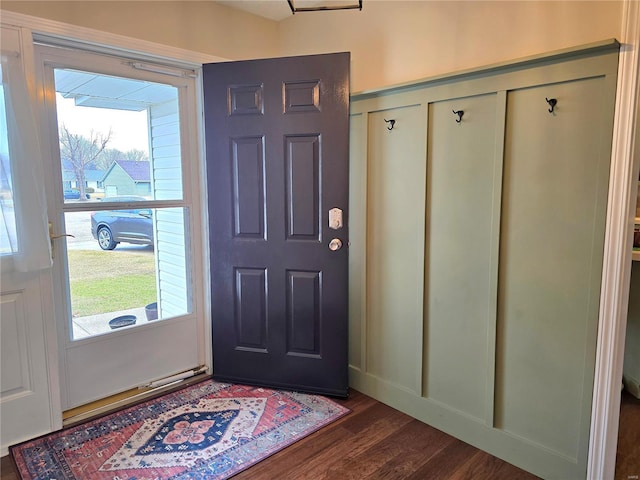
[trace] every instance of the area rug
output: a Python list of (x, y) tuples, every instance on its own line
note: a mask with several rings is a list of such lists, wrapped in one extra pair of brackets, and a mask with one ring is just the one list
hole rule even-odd
[(11, 447), (11, 453), (23, 480), (177, 480), (196, 479), (219, 480), (228, 478), (345, 415), (350, 410), (322, 396), (222, 383), (208, 380), (127, 409)]

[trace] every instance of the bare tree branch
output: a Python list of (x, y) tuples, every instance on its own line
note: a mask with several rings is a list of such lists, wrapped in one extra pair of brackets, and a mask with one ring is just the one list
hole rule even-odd
[(76, 134), (71, 133), (65, 125), (62, 125), (59, 135), (61, 156), (63, 161), (68, 161), (72, 166), (80, 194), (80, 200), (86, 200), (86, 188), (85, 169), (89, 166), (95, 165), (98, 158), (106, 148), (111, 139), (112, 133), (111, 129), (105, 134), (97, 133), (91, 130), (89, 138)]

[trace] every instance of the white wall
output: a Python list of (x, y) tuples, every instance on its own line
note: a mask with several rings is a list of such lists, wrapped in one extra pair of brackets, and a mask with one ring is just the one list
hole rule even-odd
[(210, 1), (9, 1), (1, 0), (2, 9), (126, 36), (230, 59), (241, 59), (276, 56), (277, 52), (277, 37), (276, 24), (272, 21), (223, 6)]
[(415, 1), (393, 0), (364, 0), (363, 10), (305, 13), (300, 13), (278, 24), (281, 55), (308, 54), (335, 51), (352, 51), (352, 93), (501, 62), (507, 62), (522, 57), (580, 45), (610, 38), (620, 38), (621, 29), (622, 1)]
[(349, 51), (352, 55), (352, 93), (500, 62), (508, 62), (521, 57), (571, 47), (621, 36), (622, 1), (446, 1), (364, 0), (363, 10), (300, 13), (276, 22), (210, 2), (172, 1), (89, 1), (3, 1), (1, 5), (4, 9), (142, 39), (231, 59), (239, 59)]

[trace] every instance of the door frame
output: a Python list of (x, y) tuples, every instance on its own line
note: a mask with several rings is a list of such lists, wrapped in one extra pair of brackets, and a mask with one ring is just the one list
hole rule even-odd
[[(591, 424), (591, 434), (587, 478), (610, 478), (614, 474), (620, 401), (620, 385), (628, 299), (633, 225), (629, 207), (635, 200), (635, 188), (630, 182), (629, 172), (638, 172), (639, 156), (640, 134), (633, 131), (640, 122), (637, 89), (640, 73), (637, 49), (640, 45), (640, 4), (631, 0), (624, 0), (621, 60), (619, 67), (612, 162), (608, 212), (605, 239), (606, 243), (601, 298), (610, 297), (608, 302), (601, 301), (596, 358), (596, 367)], [(60, 22), (2, 10), (2, 22), (25, 28), (33, 32), (36, 39), (46, 39), (98, 49), (105, 47), (138, 55), (143, 59), (165, 60), (183, 68), (198, 68), (204, 63), (229, 60), (223, 58)], [(47, 336), (51, 406), (54, 430), (62, 427), (62, 418), (60, 410), (57, 365), (57, 340), (48, 327)], [(204, 160), (203, 120), (198, 115), (197, 125), (200, 136), (200, 159)], [(209, 279), (205, 277), (205, 314), (210, 313)], [(198, 82), (198, 110), (202, 108), (201, 82)], [(209, 251), (203, 251), (203, 262), (209, 263)], [(208, 232), (202, 231), (204, 245), (208, 244)], [(204, 324), (211, 335), (209, 320)], [(210, 349), (206, 358), (211, 361)]]
[(632, 259), (631, 261), (638, 173), (640, 169), (640, 96), (638, 92), (640, 77), (640, 1), (625, 0), (623, 7), (621, 43), (618, 68), (616, 103), (614, 117), (612, 155), (610, 174), (601, 293), (594, 382), (587, 475), (587, 479), (613, 478), (615, 470), (621, 397), (620, 386), (622, 379)]

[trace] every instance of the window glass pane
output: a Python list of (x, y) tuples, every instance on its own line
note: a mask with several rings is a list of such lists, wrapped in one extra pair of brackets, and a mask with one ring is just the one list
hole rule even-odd
[(55, 69), (55, 79), (61, 159), (63, 196), (66, 203), (93, 201), (124, 195), (138, 195), (146, 199), (169, 200), (182, 200), (182, 184), (178, 90), (173, 86), (137, 80), (66, 69)]
[(14, 210), (13, 187), (12, 183), (7, 122), (7, 117), (4, 86), (0, 83), (0, 255), (9, 255), (17, 251), (16, 223)]
[(187, 314), (191, 312), (188, 277), (186, 263), (187, 236), (184, 225), (188, 225), (188, 209), (182, 208), (133, 209), (125, 208), (121, 210), (103, 210), (92, 212), (65, 212), (66, 233), (75, 236), (67, 238), (67, 249), (71, 304), (72, 339), (78, 339)]

